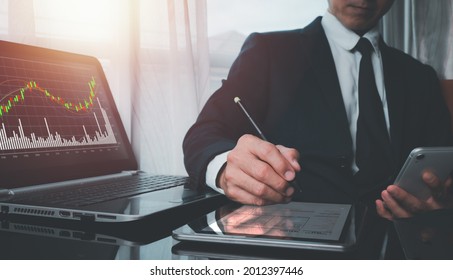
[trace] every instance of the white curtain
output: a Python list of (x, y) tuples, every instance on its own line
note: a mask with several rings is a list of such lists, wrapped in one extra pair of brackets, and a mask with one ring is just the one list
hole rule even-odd
[(400, 49), (425, 63), (435, 67), (440, 79), (453, 79), (453, 0), (399, 0), (394, 3), (392, 8), (382, 21), (382, 29), (385, 41), (390, 45)]
[(161, 173), (185, 174), (182, 153), (182, 140), (187, 130), (194, 122), (202, 105), (201, 101), (209, 89), (209, 56), (206, 17), (206, 1), (170, 0), (157, 0), (153, 1), (141, 1), (140, 12), (140, 39), (137, 43), (139, 51), (135, 60), (137, 67), (136, 79), (133, 101), (133, 130), (132, 138), (135, 152), (141, 164), (141, 169)]
[(200, 0), (5, 0), (0, 0), (0, 39), (91, 55), (99, 58), (104, 69), (125, 127), (130, 138), (141, 169), (152, 173), (185, 174), (181, 144), (186, 131), (195, 120), (201, 105), (201, 100), (205, 100), (209, 81), (209, 70), (206, 13), (206, 0)]

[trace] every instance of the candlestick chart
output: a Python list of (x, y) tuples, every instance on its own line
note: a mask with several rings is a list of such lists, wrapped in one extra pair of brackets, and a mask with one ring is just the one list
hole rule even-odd
[(0, 155), (11, 153), (24, 152), (59, 151), (81, 149), (85, 149), (89, 147), (113, 147), (118, 144), (113, 124), (109, 115), (108, 103), (102, 93), (105, 89), (97, 82), (96, 71), (88, 66), (84, 65), (54, 63), (12, 58), (0, 56)]

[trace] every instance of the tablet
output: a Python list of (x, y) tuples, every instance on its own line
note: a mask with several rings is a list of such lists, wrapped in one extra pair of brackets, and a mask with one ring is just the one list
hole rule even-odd
[(424, 200), (428, 199), (431, 195), (430, 189), (424, 182), (422, 178), (422, 172), (429, 170), (438, 176), (441, 181), (445, 181), (453, 170), (453, 147), (419, 147), (412, 150), (397, 177), (394, 184), (404, 189), (408, 192), (420, 199)]
[(359, 229), (356, 225), (354, 206), (347, 204), (330, 204), (322, 203), (290, 202), (292, 203), (266, 206), (255, 206), (241, 205), (234, 203), (228, 204), (188, 224), (173, 231), (173, 236), (176, 240), (185, 241), (208, 242), (221, 244), (259, 246), (304, 249), (343, 252), (351, 251), (357, 244)]

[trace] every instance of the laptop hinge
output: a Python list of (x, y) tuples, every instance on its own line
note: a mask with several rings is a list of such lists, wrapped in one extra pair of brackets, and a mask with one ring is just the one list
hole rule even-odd
[(93, 177), (78, 179), (70, 180), (66, 181), (49, 183), (45, 184), (29, 186), (25, 187), (15, 188), (13, 194), (19, 195), (25, 192), (37, 191), (44, 190), (49, 190), (52, 188), (57, 188), (67, 186), (89, 184), (115, 178), (119, 178), (134, 175), (134, 173), (126, 172), (123, 171), (118, 173), (112, 174)]

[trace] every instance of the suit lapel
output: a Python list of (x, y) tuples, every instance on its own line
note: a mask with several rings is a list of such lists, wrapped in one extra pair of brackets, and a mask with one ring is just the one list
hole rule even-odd
[(332, 124), (336, 127), (335, 131), (339, 131), (338, 139), (344, 143), (343, 147), (345, 152), (352, 153), (352, 141), (347, 116), (336, 69), (329, 44), (320, 23), (319, 25), (319, 30), (315, 40), (319, 41), (315, 44), (317, 48), (314, 52), (312, 65), (314, 69), (314, 75), (321, 90), (320, 93), (325, 101), (329, 110), (328, 114), (331, 118)]
[(401, 151), (403, 129), (404, 105), (405, 101), (404, 90), (401, 74), (395, 64), (395, 62), (391, 55), (391, 49), (381, 40), (380, 47), (382, 55), (384, 74), (384, 78), (386, 93), (390, 124), (390, 134), (394, 163), (398, 163), (401, 158), (402, 149)]
[[(306, 72), (310, 73), (311, 81), (306, 81), (311, 85), (310, 89), (314, 94), (313, 98), (320, 98), (325, 105), (325, 112), (318, 112), (318, 114), (322, 114), (324, 118), (328, 119), (325, 129), (330, 131), (335, 138), (335, 154), (331, 154), (328, 160), (330, 165), (336, 165), (335, 169), (322, 169), (323, 163), (318, 167), (315, 163), (314, 169), (323, 172), (328, 172), (323, 174), (330, 182), (346, 193), (351, 197), (355, 196), (356, 192), (352, 185), (352, 173), (348, 167), (352, 159), (352, 142), (349, 124), (334, 61), (331, 52), (327, 39), (321, 25), (321, 20), (319, 19), (308, 27), (310, 29), (301, 36), (308, 36), (304, 38), (304, 44), (301, 44), (301, 48), (305, 49), (306, 61), (309, 65), (304, 65)], [(343, 168), (339, 166), (345, 166), (344, 173), (337, 172)], [(332, 141), (332, 139), (320, 139), (320, 141)], [(335, 172), (330, 171), (335, 170)]]

